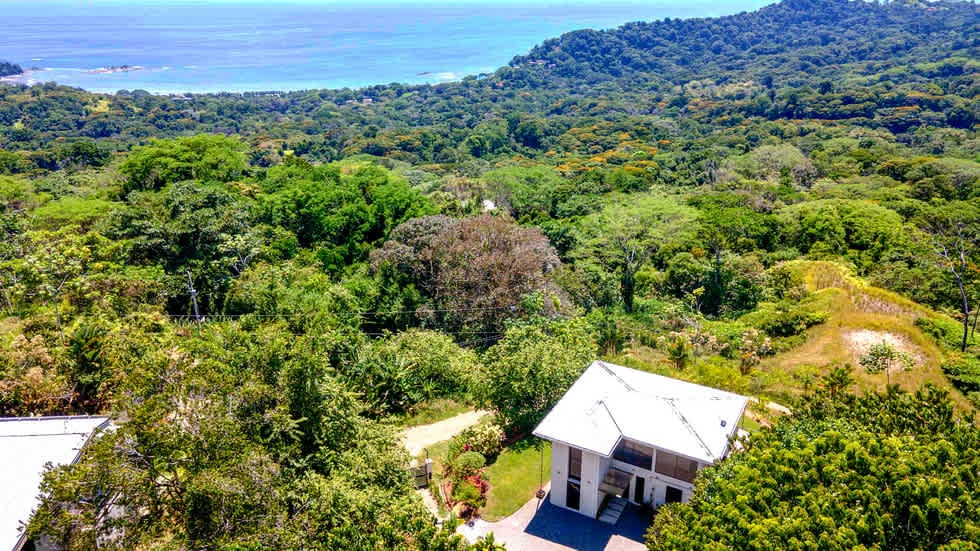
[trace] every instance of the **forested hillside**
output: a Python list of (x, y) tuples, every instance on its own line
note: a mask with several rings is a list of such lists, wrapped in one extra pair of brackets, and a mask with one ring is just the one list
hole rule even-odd
[[(45, 483), (50, 496), (31, 525), (78, 550), (95, 547), (193, 549), (456, 549), (465, 545), (436, 527), (409, 484), (397, 429), (448, 404), (490, 408), (513, 444), (525, 437), (593, 356), (786, 404), (802, 412), (789, 422), (755, 411), (753, 424), (775, 424), (733, 462), (704, 476), (692, 509), (676, 508), (658, 518), (649, 542), (656, 548), (742, 548), (824, 530), (828, 547), (930, 548), (976, 542), (977, 526), (965, 518), (980, 495), (967, 469), (954, 473), (964, 484), (920, 486), (921, 493), (861, 498), (876, 515), (859, 519), (845, 508), (819, 511), (843, 525), (874, 523), (853, 533), (809, 526), (801, 516), (782, 533), (770, 522), (791, 514), (789, 503), (827, 504), (821, 492), (854, 479), (809, 477), (778, 493), (741, 465), (759, 462), (786, 476), (824, 451), (833, 470), (858, 465), (868, 488), (889, 477), (885, 466), (941, 453), (964, 465), (976, 465), (978, 435), (970, 417), (980, 404), (980, 343), (975, 336), (980, 298), (980, 36), (974, 2), (869, 2), (787, 0), (754, 12), (719, 18), (634, 23), (609, 31), (578, 31), (547, 41), (496, 72), (449, 84), (277, 93), (157, 96), (136, 90), (104, 96), (50, 84), (0, 87), (0, 414), (111, 413), (120, 429), (99, 439), (76, 467), (55, 470)], [(720, 537), (733, 518), (711, 504), (716, 494), (739, 504), (740, 518), (773, 531)], [(923, 411), (919, 426), (899, 425), (893, 411)], [(764, 503), (733, 496), (741, 488), (763, 488)], [(112, 501), (119, 514), (108, 519), (100, 506)], [(936, 504), (924, 513), (918, 498)]]

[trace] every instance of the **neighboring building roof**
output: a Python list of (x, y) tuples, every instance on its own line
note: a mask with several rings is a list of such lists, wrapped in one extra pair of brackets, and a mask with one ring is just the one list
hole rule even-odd
[(19, 549), (22, 544), (21, 524), (27, 522), (39, 502), (39, 489), (45, 464), (63, 465), (77, 462), (82, 447), (96, 430), (109, 426), (109, 417), (95, 416), (67, 416), (63, 417), (0, 418), (0, 503), (0, 550)]
[(536, 436), (591, 451), (605, 457), (610, 457), (623, 437), (707, 463), (713, 463), (726, 455), (731, 437), (735, 432), (748, 401), (746, 397), (720, 390), (595, 360), (566, 393), (533, 432)]

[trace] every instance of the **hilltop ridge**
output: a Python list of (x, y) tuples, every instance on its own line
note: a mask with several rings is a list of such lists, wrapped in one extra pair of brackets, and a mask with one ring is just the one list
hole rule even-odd
[(848, 64), (869, 63), (879, 72), (913, 57), (920, 64), (978, 52), (975, 34), (975, 5), (971, 2), (904, 3), (900, 2), (877, 3), (847, 0), (785, 0), (751, 12), (715, 18), (672, 19), (632, 23), (610, 30), (581, 30), (550, 39), (523, 56), (516, 56), (510, 66), (543, 67), (542, 71), (551, 76), (592, 81), (643, 76), (651, 81), (678, 84), (701, 78), (751, 79), (772, 86), (798, 85), (814, 78), (830, 78), (842, 72)]

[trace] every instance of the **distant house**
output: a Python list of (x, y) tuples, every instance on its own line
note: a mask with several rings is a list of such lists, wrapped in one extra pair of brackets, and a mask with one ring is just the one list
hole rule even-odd
[(606, 522), (615, 523), (626, 502), (656, 505), (689, 500), (697, 471), (726, 457), (747, 403), (747, 397), (595, 360), (534, 430), (534, 435), (552, 442), (551, 503)]
[(41, 542), (29, 542), (22, 534), (21, 525), (27, 523), (39, 503), (39, 487), (46, 464), (59, 465), (71, 464), (79, 460), (81, 449), (92, 436), (110, 425), (109, 417), (95, 416), (67, 416), (62, 417), (0, 418), (0, 550), (44, 549), (49, 547)]

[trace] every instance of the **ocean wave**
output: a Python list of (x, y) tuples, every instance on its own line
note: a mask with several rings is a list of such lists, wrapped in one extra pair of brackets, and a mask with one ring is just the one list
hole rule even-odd
[(19, 74), (5, 76), (0, 78), (0, 83), (32, 86), (45, 81), (33, 77), (35, 74), (51, 70), (48, 68), (32, 68), (25, 70)]
[(137, 65), (122, 65), (120, 66), (100, 67), (100, 68), (84, 70), (85, 74), (111, 74), (128, 72), (141, 71), (145, 69), (143, 66)]

